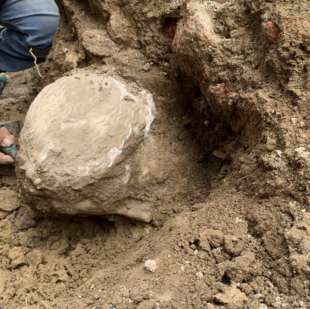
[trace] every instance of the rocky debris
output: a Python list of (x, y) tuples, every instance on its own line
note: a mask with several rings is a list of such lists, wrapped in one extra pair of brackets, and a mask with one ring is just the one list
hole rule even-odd
[[(151, 206), (149, 202), (136, 198), (138, 192), (143, 188), (145, 177), (150, 175), (144, 170), (149, 167), (142, 160), (153, 164), (153, 170), (158, 167), (152, 163), (156, 158), (149, 157), (149, 152), (153, 152), (153, 148), (149, 149), (143, 144), (149, 134), (154, 117), (155, 110), (153, 98), (150, 93), (134, 84), (130, 84), (119, 77), (85, 72), (81, 72), (74, 75), (62, 78), (44, 89), (34, 101), (27, 115), (20, 140), (20, 153), (18, 165), (19, 177), (23, 195), (27, 203), (42, 213), (54, 213), (94, 215), (104, 215), (119, 214), (147, 222), (151, 221)], [(143, 154), (137, 151), (143, 146)], [(136, 153), (138, 153), (140, 163), (137, 158)]]
[(203, 272), (199, 271), (195, 273), (197, 274), (196, 275), (197, 279), (203, 279), (204, 277), (204, 276)]
[[(253, 94), (241, 86), (245, 82), (256, 84), (257, 80), (253, 79), (251, 63), (258, 63), (256, 58), (257, 52), (253, 44), (251, 36), (246, 30), (244, 25), (249, 21), (240, 19), (240, 12), (243, 8), (241, 2), (234, 1), (230, 8), (212, 1), (207, 1), (190, 0), (187, 5), (185, 17), (178, 24), (172, 46), (179, 67), (184, 76), (183, 77), (187, 89), (191, 89), (188, 94), (192, 99), (192, 104), (194, 108), (201, 117), (201, 122), (198, 126), (201, 137), (207, 150), (220, 160), (229, 161), (233, 160), (236, 146), (228, 147), (227, 152), (224, 146), (230, 144), (224, 142), (228, 127), (234, 134), (238, 134), (242, 131), (245, 135), (250, 134), (252, 139), (257, 132), (257, 127), (261, 120), (261, 116), (257, 107), (253, 100)], [(199, 89), (200, 98), (195, 97), (195, 89)], [(216, 128), (211, 135), (208, 128)], [(247, 58), (246, 64), (244, 58), (245, 53)], [(234, 67), (233, 72), (229, 69)]]
[(239, 309), (243, 307), (247, 301), (248, 299), (245, 293), (241, 292), (236, 286), (228, 286), (224, 288), (222, 292), (215, 295), (214, 297), (214, 301), (219, 304), (224, 305), (229, 309)]
[(148, 259), (150, 260), (145, 261), (144, 266), (145, 269), (149, 272), (153, 273), (157, 270), (158, 266), (157, 261), (155, 260)]
[(82, 33), (82, 43), (85, 49), (90, 53), (95, 56), (108, 57), (114, 55), (118, 50), (118, 48), (116, 44), (111, 40), (106, 32), (102, 30), (87, 30)]
[(6, 213), (12, 212), (13, 211), (20, 207), (19, 206), (18, 199), (16, 191), (6, 188), (2, 188), (4, 189), (0, 189), (0, 211)]
[(287, 242), (288, 240), (289, 245), (292, 250), (294, 249), (300, 253), (302, 254), (306, 254), (310, 253), (310, 245), (309, 247), (310, 241), (310, 214), (308, 213), (304, 213), (302, 218), (295, 223), (291, 229), (287, 231), (286, 236)]
[(10, 268), (15, 269), (27, 263), (23, 248), (19, 247), (15, 247), (11, 249), (8, 254), (8, 257), (10, 261)]
[(41, 251), (39, 250), (32, 250), (34, 251), (30, 251), (26, 256), (26, 264), (27, 264), (35, 268), (39, 266), (40, 264), (44, 262), (43, 255)]
[(21, 207), (17, 213), (16, 214), (15, 218), (14, 225), (16, 229), (17, 230), (21, 231), (29, 229), (35, 227), (37, 222), (36, 219), (34, 212), (30, 207)]
[(209, 229), (204, 229), (200, 234), (200, 247), (204, 250), (208, 251), (210, 247), (210, 245), (212, 249), (217, 248), (223, 245), (224, 241), (224, 236), (223, 232), (219, 230)]
[(245, 244), (244, 240), (242, 238), (232, 235), (225, 235), (224, 240), (224, 247), (226, 251), (230, 254), (234, 256), (238, 256), (243, 251)]
[[(304, 125), (309, 113), (308, 103), (309, 99), (308, 75), (303, 73), (304, 68), (308, 66), (308, 50), (302, 47), (309, 45), (308, 40), (303, 34), (308, 33), (308, 24), (305, 12), (307, 5), (305, 0), (298, 4), (291, 2), (283, 2), (280, 6), (260, 0), (254, 1), (232, 1), (227, 5), (214, 1), (189, 0), (186, 6), (184, 16), (178, 23), (172, 45), (178, 67), (181, 72), (184, 85), (193, 107), (200, 116), (199, 133), (206, 149), (216, 157), (222, 160), (230, 159), (233, 163), (237, 154), (236, 150), (229, 150), (230, 158), (222, 149), (231, 143), (231, 135), (226, 141), (227, 129), (234, 134), (242, 135), (241, 139), (237, 138), (243, 149), (251, 149), (251, 163), (236, 173), (243, 184), (241, 189), (264, 196), (271, 196), (280, 191), (284, 194), (298, 196), (299, 201), (307, 200), (309, 169), (304, 159), (305, 151), (308, 147), (309, 137)], [(262, 151), (262, 146), (270, 135), (276, 142)], [(298, 112), (291, 109), (294, 104), (299, 104), (304, 107)], [(285, 140), (285, 151), (276, 147), (281, 140)], [(297, 157), (301, 154), (294, 151), (297, 145), (302, 148), (303, 159)], [(294, 99), (286, 95), (294, 92)], [(273, 84), (267, 83), (269, 79), (275, 80)], [(279, 124), (278, 117), (285, 119)], [(273, 152), (266, 156), (263, 152)], [(211, 135), (209, 128), (214, 128)], [(291, 172), (295, 177), (288, 177)], [(291, 16), (290, 11), (297, 12)], [(296, 128), (300, 132), (295, 135)], [(240, 147), (235, 143), (234, 148)], [(262, 165), (260, 159), (264, 160)]]
[(137, 35), (136, 30), (132, 22), (130, 22), (129, 18), (125, 16), (125, 15), (122, 10), (116, 7), (115, 7), (111, 13), (111, 14), (107, 28), (109, 34), (113, 41), (117, 42), (117, 43), (136, 48), (140, 45), (138, 40), (138, 36)]
[(250, 252), (244, 252), (242, 255), (234, 258), (230, 261), (226, 261), (218, 265), (221, 272), (222, 276), (226, 276), (231, 282), (240, 283), (248, 282), (254, 277), (261, 273), (261, 265), (256, 259), (254, 253)]
[(299, 292), (309, 296), (310, 286), (308, 280), (310, 273), (310, 213), (305, 212), (302, 217), (295, 222), (291, 229), (288, 230), (285, 235), (288, 244), (289, 250), (289, 260), (292, 267), (294, 271), (295, 276), (293, 280), (293, 287), (299, 291)]

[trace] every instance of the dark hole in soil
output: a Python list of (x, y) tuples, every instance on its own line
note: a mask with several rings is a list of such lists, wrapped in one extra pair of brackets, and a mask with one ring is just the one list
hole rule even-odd
[(202, 93), (200, 87), (192, 83), (192, 80), (187, 79), (182, 76), (179, 76), (179, 81), (185, 99), (183, 103), (184, 109), (191, 119), (188, 126), (188, 129), (192, 130), (198, 144), (204, 154), (201, 158), (202, 163), (203, 162), (218, 160), (222, 163), (231, 163), (231, 154), (240, 146), (238, 142), (240, 138), (239, 134), (235, 133), (227, 123), (212, 111), (207, 100)]
[(247, 217), (247, 218), (249, 234), (253, 236), (254, 238), (259, 239), (263, 237), (263, 232), (260, 228), (257, 219), (251, 216)]
[(164, 35), (168, 38), (172, 40), (174, 38), (176, 31), (177, 24), (180, 18), (178, 17), (165, 17), (162, 21), (162, 31)]
[(195, 239), (193, 242), (193, 246), (194, 245), (197, 247), (199, 247), (200, 243), (200, 240), (199, 239)]
[(225, 271), (224, 275), (223, 275), (221, 280), (223, 284), (230, 285), (231, 284), (231, 280)]

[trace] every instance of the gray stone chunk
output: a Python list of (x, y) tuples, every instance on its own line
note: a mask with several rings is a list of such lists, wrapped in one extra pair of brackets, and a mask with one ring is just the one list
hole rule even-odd
[(141, 178), (139, 167), (135, 154), (149, 134), (154, 117), (155, 109), (153, 98), (150, 93), (134, 84), (126, 82), (119, 77), (85, 72), (79, 72), (74, 75), (62, 78), (47, 87), (40, 93), (31, 106), (26, 118), (20, 141), (20, 151), (18, 163), (18, 173), (23, 195), (29, 205), (42, 213), (53, 213), (97, 215), (119, 214), (147, 222), (151, 222), (150, 204), (135, 198), (135, 194), (132, 190), (133, 186), (138, 187), (134, 180)]

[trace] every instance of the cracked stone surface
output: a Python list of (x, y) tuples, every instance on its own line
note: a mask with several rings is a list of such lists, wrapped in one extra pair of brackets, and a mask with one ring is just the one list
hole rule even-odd
[[(95, 214), (102, 215), (122, 212), (118, 204), (112, 204), (118, 201), (123, 200), (130, 195), (130, 173), (140, 173), (132, 169), (131, 164), (136, 151), (149, 133), (154, 118), (155, 106), (151, 93), (114, 76), (81, 72), (71, 76), (62, 78), (45, 88), (34, 101), (26, 117), (25, 123), (20, 142), (21, 147), (19, 163), (23, 191), (27, 199), (31, 201), (36, 200), (33, 207), (43, 212), (55, 211), (68, 214)], [(140, 218), (149, 222), (144, 213), (145, 206), (140, 203), (131, 201), (126, 207), (130, 217)], [(134, 210), (136, 206), (140, 210), (138, 215)]]

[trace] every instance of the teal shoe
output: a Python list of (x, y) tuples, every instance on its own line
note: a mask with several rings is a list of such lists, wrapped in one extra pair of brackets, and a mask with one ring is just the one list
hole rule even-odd
[(17, 146), (15, 145), (11, 145), (13, 146), (5, 147), (0, 147), (0, 151), (5, 154), (10, 156), (14, 159), (16, 158), (17, 154)]
[(6, 76), (2, 75), (0, 75), (0, 95), (1, 95), (4, 89), (8, 83), (8, 80)]

